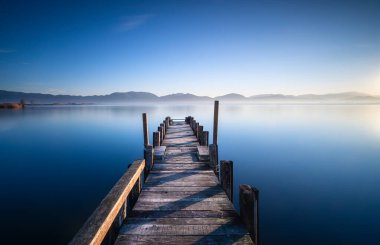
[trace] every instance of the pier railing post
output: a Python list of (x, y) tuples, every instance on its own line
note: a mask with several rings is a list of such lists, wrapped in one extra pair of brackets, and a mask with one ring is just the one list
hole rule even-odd
[(240, 216), (243, 222), (248, 230), (253, 241), (255, 245), (259, 244), (259, 191), (255, 188), (248, 185), (239, 185), (239, 198), (240, 212)]
[(153, 147), (155, 147), (160, 146), (161, 136), (160, 137), (160, 133), (159, 131), (157, 132), (153, 132)]
[(202, 144), (201, 141), (202, 143), (203, 131), (203, 127), (204, 126), (200, 125), (198, 127), (198, 141), (201, 146)]
[(233, 161), (220, 160), (220, 183), (222, 187), (226, 193), (231, 202), (233, 202)]
[(208, 144), (209, 132), (207, 131), (203, 131), (201, 135), (200, 145), (203, 146), (208, 146)]
[(154, 150), (154, 149), (153, 145), (146, 145), (144, 148), (144, 155), (145, 163), (144, 178), (144, 182), (147, 177), (150, 171), (153, 166)]
[(160, 133), (160, 144), (163, 140), (163, 129), (160, 125), (158, 128), (158, 132)]
[(217, 154), (217, 145), (213, 144), (211, 144), (210, 146), (209, 144), (209, 149), (210, 163), (210, 167), (214, 172), (217, 178), (219, 179), (219, 168)]
[(199, 141), (199, 125), (198, 121), (195, 125), (195, 135), (198, 141)]
[(143, 113), (142, 115), (143, 121), (143, 129), (144, 141), (144, 145), (148, 145), (149, 143), (149, 139), (148, 124), (148, 120), (147, 113)]
[(162, 123), (160, 124), (161, 132), (162, 132), (161, 135), (161, 143), (163, 141), (165, 134), (165, 128), (164, 123)]
[(219, 107), (219, 101), (215, 101), (214, 104), (214, 115), (213, 132), (213, 144), (218, 145), (218, 123)]

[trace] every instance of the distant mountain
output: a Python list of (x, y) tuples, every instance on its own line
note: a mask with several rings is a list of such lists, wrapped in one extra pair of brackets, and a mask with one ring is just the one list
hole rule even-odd
[(285, 101), (294, 100), (295, 98), (296, 97), (292, 95), (274, 94), (263, 94), (261, 95), (257, 95), (251, 96), (248, 98), (252, 101)]
[(226, 101), (245, 101), (247, 98), (244, 96), (243, 95), (234, 93), (229, 93), (231, 94), (222, 95), (224, 96), (219, 96), (214, 98), (215, 100)]
[(211, 97), (203, 96), (197, 96), (192, 94), (186, 93), (187, 94), (181, 93), (175, 93), (177, 94), (173, 94), (162, 96), (160, 97), (160, 101), (199, 101), (212, 100), (212, 98)]
[(136, 92), (132, 91), (128, 92), (117, 92), (106, 95), (80, 96), (64, 95), (56, 95), (36, 93), (28, 93), (0, 90), (0, 102), (18, 102), (23, 99), (28, 104), (42, 104), (61, 103), (65, 104), (74, 103), (91, 103), (95, 104), (118, 103), (171, 102), (188, 102), (205, 101), (218, 100), (228, 102), (270, 103), (371, 103), (380, 104), (380, 96), (375, 96), (363, 93), (352, 92), (323, 94), (319, 95), (315, 94), (307, 94), (295, 96), (294, 95), (272, 94), (263, 94), (246, 97), (240, 94), (232, 93), (213, 98), (205, 96), (198, 96), (187, 93), (179, 93), (162, 96), (158, 96), (152, 93), (144, 92)]
[(107, 95), (82, 96), (60, 95), (55, 95), (35, 93), (12, 92), (8, 91), (0, 90), (0, 102), (18, 102), (23, 99), (27, 103), (35, 104), (54, 103), (107, 103), (130, 102), (135, 102), (147, 101), (149, 102), (156, 101), (160, 98), (152, 93), (142, 92), (136, 92), (132, 91), (123, 93), (114, 93)]

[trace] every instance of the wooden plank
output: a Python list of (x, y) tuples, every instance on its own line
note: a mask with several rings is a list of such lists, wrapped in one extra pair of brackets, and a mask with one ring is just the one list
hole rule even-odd
[(198, 202), (202, 201), (209, 202), (225, 202), (229, 200), (229, 199), (222, 195), (216, 195), (208, 197), (198, 196), (193, 195), (195, 196), (190, 195), (185, 197), (177, 196), (167, 196), (165, 197), (161, 195), (159, 196), (139, 197), (140, 202), (154, 202), (158, 203), (165, 202), (179, 202), (177, 201), (186, 202)]
[(145, 218), (216, 218), (235, 217), (239, 217), (235, 210), (172, 210), (168, 211), (146, 210), (132, 210), (131, 214), (128, 216), (132, 218), (134, 217)]
[(145, 160), (136, 160), (115, 185), (92, 214), (70, 243), (71, 244), (101, 244), (104, 238), (113, 224), (116, 218), (120, 213), (121, 208), (125, 203), (128, 195), (131, 191), (133, 187), (140, 177), (145, 167)]
[(208, 244), (212, 245), (217, 244), (254, 244), (248, 235), (220, 235), (194, 236), (196, 235), (188, 236), (174, 236), (152, 235), (122, 235), (118, 237), (118, 238), (115, 244), (168, 244), (172, 245), (185, 244)]
[(154, 159), (160, 159), (160, 160), (164, 159), (166, 148), (165, 146), (158, 146), (154, 147)]
[[(213, 171), (207, 170), (194, 170), (182, 169), (166, 170), (156, 170), (152, 169), (150, 173), (151, 174), (157, 174), (172, 173), (170, 174), (177, 173), (195, 173), (193, 174), (200, 173), (204, 173), (206, 174), (213, 173)], [(156, 163), (159, 164), (161, 163)]]
[(206, 162), (210, 161), (209, 148), (208, 146), (197, 146), (197, 154), (199, 161), (208, 161)]
[(237, 216), (235, 217), (212, 218), (193, 218), (195, 217), (189, 218), (142, 218), (140, 217), (128, 218), (128, 223), (137, 225), (138, 224), (161, 225), (209, 225), (207, 224), (216, 225), (224, 225), (229, 224), (229, 225), (233, 224), (240, 225), (238, 226), (243, 225), (239, 217)]
[(149, 175), (146, 181), (173, 181), (177, 180), (186, 181), (192, 180), (191, 181), (198, 180), (205, 181), (203, 180), (214, 181), (218, 181), (218, 179), (214, 176), (216, 175), (213, 176), (208, 173), (209, 174), (193, 174), (179, 173), (176, 173), (172, 174), (155, 174)]
[(180, 199), (178, 200), (189, 198), (195, 198), (193, 197), (200, 198), (221, 197), (225, 197), (224, 193), (222, 191), (220, 192), (211, 191), (197, 192), (168, 192), (162, 191), (158, 192), (145, 192), (145, 190), (140, 194), (139, 198), (145, 198), (160, 199), (158, 198), (167, 199), (165, 198), (174, 199)]
[(208, 164), (200, 163), (195, 163), (193, 164), (155, 164), (153, 168), (153, 170), (207, 170), (210, 168), (206, 165)]
[(165, 181), (149, 181), (151, 182), (146, 182), (144, 186), (148, 186), (146, 187), (153, 186), (175, 186), (179, 187), (196, 186), (205, 186), (209, 187), (214, 186), (218, 186), (218, 182), (216, 181), (195, 181), (189, 182), (173, 181), (169, 182)]
[(244, 226), (235, 224), (229, 225), (215, 225), (211, 224), (205, 225), (167, 225), (137, 224), (126, 224), (122, 226), (118, 234), (129, 235), (162, 235), (179, 236), (200, 235), (204, 236), (212, 234), (213, 235), (246, 235), (248, 234)]
[(195, 176), (203, 177), (204, 176), (208, 176), (214, 178), (216, 178), (212, 171), (185, 171), (187, 170), (179, 172), (172, 172), (156, 171), (150, 174), (148, 178), (158, 178), (174, 176), (178, 177)]
[(147, 192), (171, 192), (169, 193), (178, 192), (185, 192), (183, 193), (190, 192), (196, 193), (203, 192), (224, 193), (224, 191), (219, 187), (221, 186), (213, 186), (209, 187), (205, 186), (189, 186), (183, 187), (163, 186), (144, 186), (143, 191), (142, 193)]
[(158, 211), (181, 210), (212, 210), (216, 211), (221, 210), (234, 210), (234, 208), (230, 202), (226, 201), (220, 201), (216, 202), (212, 201), (200, 201), (196, 202), (192, 201), (187, 201), (165, 202), (159, 202), (161, 203), (147, 201), (141, 202), (143, 201), (138, 200), (133, 210), (154, 210)]

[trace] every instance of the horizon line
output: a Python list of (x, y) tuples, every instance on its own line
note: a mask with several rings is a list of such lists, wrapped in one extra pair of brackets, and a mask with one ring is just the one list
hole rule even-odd
[(113, 92), (105, 94), (80, 95), (68, 94), (56, 94), (40, 92), (30, 92), (16, 91), (6, 90), (0, 89), (0, 91), (19, 93), (34, 94), (39, 94), (57, 96), (78, 96), (82, 97), (99, 96), (105, 96), (117, 93), (131, 93), (129, 92), (138, 93), (147, 93), (152, 94), (158, 97), (162, 97), (179, 94), (187, 95), (185, 94), (193, 95), (199, 97), (208, 97), (212, 99), (225, 96), (228, 95), (238, 95), (243, 97), (246, 98), (263, 95), (274, 95), (293, 96), (298, 97), (296, 96), (311, 95), (332, 95), (337, 94), (356, 93), (365, 95), (374, 96), (376, 97), (380, 95), (363, 92), (353, 91), (334, 92), (320, 93), (305, 93), (296, 95), (296, 94), (271, 93), (263, 93), (246, 96), (242, 94), (233, 92), (220, 95), (216, 96), (200, 95), (195, 94), (186, 92), (180, 92), (172, 93), (164, 95), (158, 95), (152, 92), (142, 91), (135, 91), (133, 90), (121, 92)]

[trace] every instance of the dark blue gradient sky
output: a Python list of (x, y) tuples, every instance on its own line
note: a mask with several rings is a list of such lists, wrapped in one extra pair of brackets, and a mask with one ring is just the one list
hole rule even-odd
[(351, 1), (318, 0), (298, 1), (294, 0), (216, 1), (32, 1), (2, 0), (0, 4), (0, 89), (19, 91), (61, 94), (103, 94), (119, 91), (148, 91), (160, 95), (178, 92), (185, 92), (213, 96), (234, 92), (250, 95), (261, 93), (286, 93), (290, 94), (359, 91), (380, 95), (380, 2), (363, 0)]

